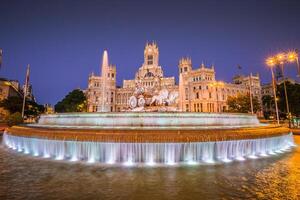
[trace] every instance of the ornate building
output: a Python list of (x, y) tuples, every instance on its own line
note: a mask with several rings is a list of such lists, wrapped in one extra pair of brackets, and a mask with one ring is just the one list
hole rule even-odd
[[(21, 90), (19, 82), (16, 80), (9, 80), (2, 78), (0, 78), (0, 101), (1, 101), (10, 97), (16, 97), (23, 98), (23, 94)], [(5, 108), (0, 107), (0, 121), (6, 117), (9, 113), (9, 111), (4, 109)]]
[[(144, 52), (144, 62), (135, 75), (135, 79), (129, 80), (123, 80), (123, 87), (116, 87), (116, 66), (108, 65), (108, 58), (106, 50), (103, 55), (102, 72), (101, 76), (90, 75), (87, 92), (88, 106), (88, 112), (116, 112), (129, 110), (138, 106), (139, 96), (142, 96), (144, 105), (152, 106), (155, 99), (154, 97), (166, 96), (164, 103), (156, 101), (155, 105), (167, 105), (171, 102), (166, 98), (172, 99), (174, 109), (189, 112), (222, 112), (228, 109), (226, 102), (228, 96), (235, 96), (240, 93), (243, 94), (249, 94), (251, 85), (253, 95), (261, 99), (261, 93), (260, 79), (258, 75), (254, 76), (235, 76), (232, 83), (227, 83), (216, 80), (214, 66), (207, 67), (202, 63), (199, 68), (193, 69), (191, 58), (182, 58), (179, 62), (179, 86), (175, 82), (175, 77), (164, 77), (163, 69), (159, 64), (159, 50), (156, 43), (146, 44)], [(143, 91), (143, 95), (136, 94), (137, 87)], [(152, 97), (147, 99), (147, 95)], [(173, 99), (178, 96), (176, 100)]]

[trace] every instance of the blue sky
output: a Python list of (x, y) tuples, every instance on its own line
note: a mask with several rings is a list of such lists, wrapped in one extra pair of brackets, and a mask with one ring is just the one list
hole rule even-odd
[[(117, 75), (118, 85), (122, 85), (122, 79), (132, 79), (136, 71), (143, 61), (143, 49), (147, 41), (156, 41), (160, 51), (160, 63), (164, 70), (165, 75), (178, 77), (178, 61), (183, 56), (191, 56), (194, 67), (199, 67), (202, 61), (208, 65), (215, 64), (217, 80), (231, 81), (232, 76), (238, 73), (237, 64), (242, 66), (241, 72), (246, 74), (251, 72), (260, 74), (263, 82), (269, 81), (271, 75), (264, 63), (264, 59), (268, 56), (284, 50), (300, 48), (300, 5), (299, 1), (253, 1), (166, 1), (113, 1), (88, 0), (84, 1), (64, 1), (0, 0), (0, 46), (3, 50), (3, 65), (0, 71), (0, 77), (19, 80), (22, 84), (25, 78), (26, 64), (31, 64), (31, 81), (35, 95), (39, 103), (49, 103), (54, 104), (66, 95), (71, 90), (78, 87), (85, 89), (87, 85), (88, 75), (92, 72), (99, 74), (102, 53), (104, 49), (108, 50), (110, 63), (117, 65)], [(288, 75), (296, 78), (296, 65), (290, 65), (286, 67)]]

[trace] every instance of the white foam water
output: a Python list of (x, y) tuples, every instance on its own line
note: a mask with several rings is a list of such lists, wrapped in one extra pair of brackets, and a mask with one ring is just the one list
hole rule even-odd
[(137, 164), (145, 164), (151, 166), (158, 164), (174, 165), (177, 164), (188, 164), (193, 165), (199, 163), (217, 163), (222, 162), (226, 163), (235, 160), (242, 161), (246, 159), (253, 159), (270, 155), (278, 154), (290, 149), (294, 144), (292, 133), (286, 135), (266, 138), (238, 140), (209, 142), (172, 143), (117, 143), (103, 142), (81, 141), (52, 140), (28, 137), (20, 137), (4, 133), (3, 138), (3, 143), (8, 147), (20, 152), (37, 156), (59, 160), (79, 161), (83, 161), (91, 163), (120, 164), (127, 166), (131, 166)]

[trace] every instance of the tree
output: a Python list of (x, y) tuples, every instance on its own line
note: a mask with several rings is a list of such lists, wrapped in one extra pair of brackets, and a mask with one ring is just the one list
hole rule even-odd
[[(21, 113), (22, 111), (23, 100), (21, 97), (17, 96), (11, 96), (7, 98), (0, 101), (0, 107), (4, 108), (4, 109), (9, 111), (11, 113), (17, 113), (17, 112)], [(33, 101), (26, 100), (25, 108), (24, 112), (25, 116), (37, 116), (43, 112), (44, 110), (44, 106), (42, 105), (40, 105)]]
[(21, 114), (20, 112), (16, 112), (12, 114), (7, 117), (6, 121), (8, 126), (12, 126), (17, 125), (23, 123), (23, 119)]
[(84, 94), (81, 90), (77, 89), (75, 89), (68, 94), (60, 101), (55, 105), (55, 111), (58, 112), (82, 112), (86, 111), (86, 98)]
[(263, 113), (265, 119), (269, 119), (272, 114), (275, 114), (271, 112), (275, 110), (274, 97), (270, 96), (271, 95), (267, 95), (262, 97)]
[[(250, 99), (249, 95), (245, 95), (239, 94), (236, 96), (229, 96), (227, 100), (227, 102), (229, 109), (228, 111), (230, 112), (247, 113), (251, 112), (251, 108)], [(256, 112), (259, 110), (260, 110), (260, 104), (257, 97), (253, 97), (252, 99), (253, 105), (253, 111)]]
[(22, 98), (18, 96), (11, 96), (7, 98), (2, 100), (0, 103), (0, 107), (1, 107), (10, 112), (11, 113), (22, 112), (22, 107), (23, 101), (22, 103)]
[[(300, 116), (300, 84), (292, 84), (288, 81), (286, 81), (287, 94), (288, 98), (290, 112), (294, 115)], [(281, 84), (277, 86), (277, 90), (278, 106), (280, 111), (286, 113), (287, 113), (285, 95), (284, 89), (284, 85), (282, 82)]]

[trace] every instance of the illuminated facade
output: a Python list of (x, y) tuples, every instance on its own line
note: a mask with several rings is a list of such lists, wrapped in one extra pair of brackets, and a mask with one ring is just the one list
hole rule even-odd
[(175, 81), (175, 77), (164, 77), (163, 69), (159, 64), (159, 49), (155, 43), (146, 44), (144, 52), (144, 62), (135, 75), (135, 79), (129, 80), (123, 80), (123, 87), (116, 87), (116, 67), (108, 64), (107, 54), (103, 56), (102, 72), (101, 76), (90, 75), (87, 92), (88, 106), (88, 112), (117, 112), (129, 110), (129, 99), (136, 90), (137, 84), (142, 85), (144, 90), (149, 94), (156, 94), (163, 89), (170, 93), (178, 92), (179, 96), (175, 103), (178, 110), (189, 112), (222, 112), (228, 109), (226, 102), (228, 96), (235, 96), (238, 94), (249, 94), (250, 89), (249, 86), (251, 81), (253, 95), (261, 99), (261, 92), (260, 79), (258, 75), (252, 76), (238, 76), (234, 77), (233, 83), (227, 83), (216, 80), (214, 66), (207, 67), (202, 63), (199, 68), (193, 69), (191, 58), (181, 58), (178, 65), (179, 71), (179, 84), (177, 85)]

